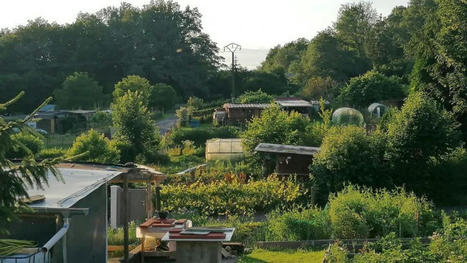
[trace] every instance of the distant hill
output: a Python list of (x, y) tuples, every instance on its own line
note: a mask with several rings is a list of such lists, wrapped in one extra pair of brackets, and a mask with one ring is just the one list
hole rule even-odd
[[(236, 53), (237, 59), (237, 63), (241, 65), (241, 66), (251, 70), (252, 69), (256, 69), (264, 61), (269, 50), (270, 49), (242, 49), (242, 50)], [(220, 55), (225, 58), (225, 59), (224, 63), (230, 66), (231, 62), (231, 53), (225, 52), (220, 52)]]

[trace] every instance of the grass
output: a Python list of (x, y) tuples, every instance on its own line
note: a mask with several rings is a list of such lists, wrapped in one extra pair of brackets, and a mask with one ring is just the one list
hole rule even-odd
[(309, 263), (322, 262), (325, 252), (324, 250), (319, 251), (303, 250), (289, 250), (273, 251), (261, 249), (255, 249), (251, 254), (245, 255), (240, 257), (238, 262), (241, 263), (296, 263), (294, 262)]
[(51, 134), (46, 136), (45, 137), (44, 141), (46, 149), (47, 148), (70, 148), (77, 136), (76, 134)]

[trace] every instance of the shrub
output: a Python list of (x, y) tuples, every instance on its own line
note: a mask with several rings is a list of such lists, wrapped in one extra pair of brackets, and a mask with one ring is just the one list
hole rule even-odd
[(314, 182), (314, 197), (316, 202), (320, 204), (325, 204), (327, 200), (328, 194), (339, 191), (343, 188), (345, 183), (351, 183), (379, 187), (389, 185), (390, 177), (386, 176), (384, 172), (386, 168), (383, 160), (385, 151), (384, 138), (379, 134), (367, 135), (365, 129), (354, 126), (342, 126), (340, 127), (333, 127), (329, 129), (324, 139), (319, 152), (315, 155), (311, 170)]
[(60, 148), (48, 148), (40, 151), (36, 156), (39, 159), (53, 158), (64, 157), (66, 154), (67, 150)]
[(12, 149), (7, 153), (7, 158), (23, 158), (30, 154), (34, 155), (40, 152), (44, 147), (44, 143), (40, 136), (29, 132), (24, 131), (11, 136), (12, 140), (16, 141), (19, 146)]
[(295, 208), (289, 211), (283, 211), (277, 210), (267, 215), (267, 232), (266, 236), (267, 240), (284, 241), (310, 240), (319, 239), (325, 239), (330, 238), (331, 234), (330, 223), (327, 210), (322, 210), (316, 207), (307, 209)]
[(129, 143), (133, 149), (130, 151), (135, 151), (135, 155), (126, 157), (131, 158), (131, 161), (135, 161), (135, 157), (139, 155), (143, 157), (138, 159), (146, 159), (146, 157), (158, 151), (160, 140), (160, 136), (159, 131), (147, 107), (144, 96), (138, 91), (129, 91), (118, 97), (116, 97), (112, 105), (113, 115), (113, 123), (116, 130), (116, 138), (122, 142)]
[(421, 92), (418, 92), (410, 95), (401, 110), (396, 113), (388, 125), (387, 138), (388, 136), (388, 157), (390, 162), (393, 167), (393, 171), (396, 183), (400, 185), (405, 184), (410, 189), (422, 194), (432, 181), (429, 171), (433, 159), (438, 159), (449, 152), (460, 144), (460, 133), (458, 129), (458, 124), (450, 113), (438, 106), (435, 101)]
[(467, 221), (461, 218), (455, 218), (454, 222), (450, 221), (445, 222), (443, 230), (441, 234), (436, 234), (432, 237), (432, 241), (430, 245), (430, 249), (438, 258), (440, 262), (467, 262)]
[(347, 186), (344, 190), (330, 197), (329, 206), (330, 219), (334, 237), (339, 238), (362, 238), (384, 236), (394, 231), (399, 237), (412, 237), (430, 234), (438, 228), (440, 220), (438, 215), (434, 212), (432, 204), (422, 198), (418, 198), (412, 193), (409, 194), (402, 190), (389, 191), (385, 190), (373, 191), (368, 188), (360, 188), (353, 186)]
[(246, 104), (247, 103), (270, 103), (273, 101), (273, 97), (260, 89), (256, 91), (247, 91), (238, 97), (237, 102)]
[(301, 144), (302, 142), (303, 135), (310, 122), (309, 118), (304, 118), (300, 113), (294, 112), (289, 113), (283, 110), (276, 104), (273, 104), (263, 111), (260, 117), (255, 117), (252, 121), (247, 124), (247, 130), (240, 135), (244, 140), (244, 145), (247, 151), (252, 151), (260, 143), (292, 144)]
[(387, 77), (380, 73), (375, 71), (369, 71), (363, 75), (350, 79), (349, 84), (341, 90), (340, 99), (347, 104), (362, 107), (366, 107), (374, 102), (378, 102), (382, 100), (393, 99), (399, 99), (404, 97), (403, 86), (400, 79), (395, 76)]
[(164, 207), (170, 211), (176, 211), (179, 209), (194, 210), (206, 215), (249, 215), (259, 211), (265, 211), (273, 209), (282, 205), (287, 205), (291, 204), (298, 199), (301, 195), (300, 187), (291, 180), (283, 181), (274, 176), (271, 176), (265, 180), (251, 181), (246, 183), (242, 183), (237, 180), (220, 180), (208, 183), (204, 183), (199, 181), (189, 185), (165, 185), (162, 189), (161, 195), (165, 203)]
[(92, 129), (85, 133), (81, 134), (83, 135), (78, 136), (72, 146), (68, 151), (66, 155), (69, 157), (79, 156), (74, 158), (74, 160), (93, 162), (102, 163), (117, 163), (119, 160), (119, 152), (110, 142), (104, 135)]
[[(107, 232), (107, 236), (108, 244), (111, 245), (124, 245), (124, 243), (123, 228), (120, 228), (112, 229), (109, 227)], [(136, 229), (137, 225), (133, 220), (129, 225), (129, 244), (134, 244), (138, 242), (138, 240), (136, 237)]]

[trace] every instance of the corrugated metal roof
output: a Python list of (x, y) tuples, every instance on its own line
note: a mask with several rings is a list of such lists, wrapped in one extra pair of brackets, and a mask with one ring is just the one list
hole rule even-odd
[(264, 109), (270, 107), (270, 104), (259, 104), (261, 103), (255, 104), (236, 104), (228, 103), (223, 105), (224, 108), (246, 108), (244, 109), (251, 108)]
[(48, 186), (44, 186), (44, 189), (40, 189), (34, 188), (27, 191), (29, 196), (40, 195), (44, 195), (46, 200), (28, 205), (33, 208), (70, 208), (77, 202), (91, 193), (99, 187), (127, 170), (121, 167), (115, 167), (111, 166), (107, 167), (100, 167), (79, 165), (79, 168), (59, 167), (57, 169), (60, 173), (63, 179), (63, 181), (56, 180), (51, 173), (48, 173)]
[(312, 107), (312, 105), (310, 102), (303, 100), (298, 99), (296, 100), (280, 100), (276, 101), (276, 103), (283, 107)]
[(260, 143), (255, 149), (255, 151), (259, 152), (276, 153), (285, 153), (303, 155), (314, 155), (321, 149), (318, 147), (301, 146), (289, 145), (275, 144), (267, 143)]

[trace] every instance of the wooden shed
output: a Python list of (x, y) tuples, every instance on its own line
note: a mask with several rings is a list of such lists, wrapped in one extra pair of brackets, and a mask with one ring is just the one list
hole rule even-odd
[(274, 172), (280, 175), (290, 175), (294, 174), (299, 175), (309, 175), (309, 167), (313, 161), (313, 156), (321, 149), (317, 147), (300, 146), (290, 145), (275, 144), (265, 143), (260, 143), (255, 149), (255, 151), (265, 154), (265, 166), (267, 161), (271, 161), (275, 163)]
[(270, 107), (270, 104), (234, 104), (228, 103), (223, 105), (223, 107), (227, 115), (228, 122), (233, 123), (240, 123), (244, 122), (249, 121), (254, 117), (256, 117), (260, 116), (262, 111), (267, 108)]

